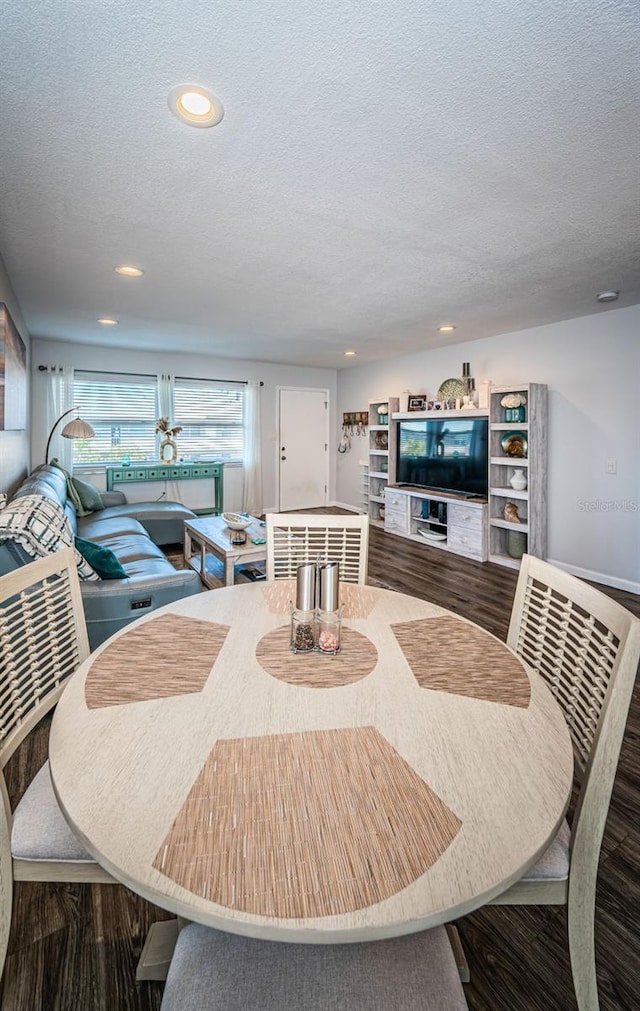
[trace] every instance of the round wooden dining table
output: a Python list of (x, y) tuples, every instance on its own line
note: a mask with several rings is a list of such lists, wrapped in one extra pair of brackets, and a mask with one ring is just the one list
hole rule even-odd
[(421, 599), (375, 587), (341, 584), (342, 642), (339, 654), (295, 653), (290, 648), (289, 604), (294, 584), (281, 580), (216, 589), (171, 604), (130, 625), (93, 653), (69, 682), (55, 711), (50, 738), (51, 774), (57, 798), (70, 825), (98, 862), (120, 881), (155, 904), (189, 919), (238, 934), (296, 942), (349, 942), (401, 935), (447, 922), (482, 905), (513, 884), (547, 847), (563, 820), (574, 774), (571, 741), (563, 716), (546, 685), (500, 641), (472, 623)]

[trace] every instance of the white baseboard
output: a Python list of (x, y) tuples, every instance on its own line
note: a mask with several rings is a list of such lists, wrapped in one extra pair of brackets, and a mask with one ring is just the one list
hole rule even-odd
[(557, 567), (578, 577), (589, 581), (620, 589), (640, 596), (640, 583), (634, 582), (616, 577), (606, 574), (597, 572), (568, 564), (564, 562), (548, 559), (549, 562)]
[(353, 512), (357, 514), (361, 514), (366, 511), (362, 508), (357, 507), (350, 504), (337, 501), (331, 501), (326, 504), (331, 507), (341, 508)]

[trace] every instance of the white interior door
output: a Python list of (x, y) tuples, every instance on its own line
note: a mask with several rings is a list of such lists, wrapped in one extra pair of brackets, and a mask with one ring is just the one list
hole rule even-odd
[(327, 503), (329, 425), (328, 390), (314, 389), (280, 389), (279, 394), (278, 456), (279, 466), (279, 511), (298, 510), (323, 506)]

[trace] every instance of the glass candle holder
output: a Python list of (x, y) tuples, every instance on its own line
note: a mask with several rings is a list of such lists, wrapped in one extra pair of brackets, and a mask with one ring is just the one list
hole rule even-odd
[(315, 615), (313, 611), (301, 610), (291, 607), (291, 623), (290, 644), (293, 652), (308, 652), (314, 649), (315, 645), (316, 628)]
[(525, 406), (519, 406), (514, 408), (504, 407), (504, 418), (505, 422), (525, 422), (526, 418), (526, 410)]
[(336, 611), (322, 611), (318, 612), (316, 620), (316, 639), (317, 647), (321, 652), (335, 654), (339, 652), (341, 643), (341, 610)]

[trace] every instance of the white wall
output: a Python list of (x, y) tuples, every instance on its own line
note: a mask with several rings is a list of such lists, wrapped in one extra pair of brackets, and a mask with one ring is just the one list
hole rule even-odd
[[(0, 492), (11, 494), (29, 471), (29, 431), (0, 431)], [(0, 301), (5, 303), (13, 321), (21, 336), (27, 349), (27, 368), (29, 368), (30, 346), (30, 339), (1, 256), (0, 257)], [(29, 417), (29, 399), (26, 410)], [(29, 389), (26, 394), (29, 398)]]
[[(337, 442), (335, 422), (336, 372), (329, 369), (309, 368), (164, 352), (155, 353), (98, 347), (34, 339), (32, 343), (32, 386), (33, 404), (32, 427), (32, 458), (35, 464), (43, 459), (47, 433), (44, 429), (44, 400), (45, 376), (37, 370), (40, 364), (69, 364), (79, 369), (126, 372), (151, 375), (161, 372), (204, 378), (235, 380), (263, 380), (261, 398), (263, 489), (263, 507), (268, 510), (275, 508), (277, 501), (277, 426), (277, 388), (283, 386), (328, 389), (331, 414), (331, 446)], [(332, 457), (329, 492), (330, 499), (335, 497), (335, 462)]]
[[(549, 384), (548, 558), (580, 575), (640, 593), (640, 305), (431, 351), (402, 357), (392, 361), (345, 369), (338, 374), (338, 413), (367, 409), (367, 400), (398, 395), (405, 389), (435, 397), (444, 378), (461, 376), (463, 361), (469, 361), (476, 383), (487, 379), (499, 385), (529, 381)], [(353, 505), (359, 504), (358, 460), (367, 453), (354, 438), (351, 453), (337, 457), (337, 500)], [(607, 460), (617, 461), (617, 474), (606, 474)]]

